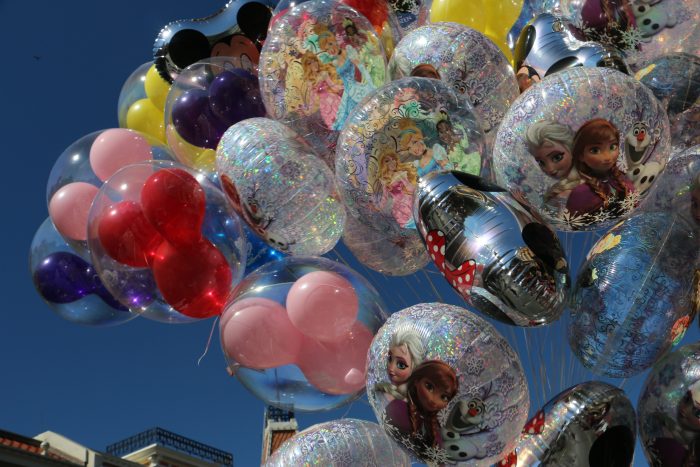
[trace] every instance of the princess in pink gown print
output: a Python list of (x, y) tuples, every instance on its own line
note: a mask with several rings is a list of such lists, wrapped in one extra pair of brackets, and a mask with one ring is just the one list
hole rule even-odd
[(338, 108), (339, 108), (343, 91), (343, 85), (333, 67), (326, 64), (321, 64), (317, 56), (310, 52), (306, 52), (302, 58), (302, 64), (304, 72), (304, 80), (311, 85), (312, 100), (318, 103), (319, 108), (323, 122), (331, 129), (335, 121)]
[(407, 163), (401, 163), (397, 154), (392, 151), (387, 151), (382, 154), (379, 164), (380, 175), (379, 179), (383, 189), (383, 199), (382, 204), (387, 211), (390, 206), (392, 216), (401, 227), (409, 228), (415, 225), (412, 212), (413, 198), (417, 182), (417, 175), (415, 167), (411, 164)]

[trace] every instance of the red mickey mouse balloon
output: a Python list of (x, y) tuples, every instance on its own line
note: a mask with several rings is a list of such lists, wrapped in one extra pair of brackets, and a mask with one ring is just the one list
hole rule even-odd
[(98, 230), (99, 241), (109, 256), (120, 263), (135, 267), (148, 267), (152, 261), (156, 250), (164, 239), (147, 219), (138, 203), (131, 201), (123, 201), (106, 208), (99, 219)]

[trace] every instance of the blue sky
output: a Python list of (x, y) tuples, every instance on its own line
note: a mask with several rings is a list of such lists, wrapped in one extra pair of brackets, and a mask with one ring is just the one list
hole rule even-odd
[[(3, 358), (0, 392), (0, 428), (31, 436), (50, 429), (97, 450), (147, 428), (158, 426), (233, 453), (237, 466), (259, 463), (263, 405), (227, 374), (217, 338), (199, 366), (196, 361), (204, 351), (212, 324), (211, 320), (188, 325), (166, 325), (140, 318), (118, 327), (90, 328), (69, 323), (54, 315), (35, 292), (27, 267), (29, 246), (36, 229), (47, 216), (45, 197), (46, 181), (54, 161), (70, 143), (91, 132), (117, 126), (117, 100), (122, 83), (136, 67), (151, 59), (152, 44), (161, 27), (172, 20), (210, 15), (223, 5), (223, 0), (98, 2), (82, 0), (66, 2), (0, 0), (4, 65), (0, 69), (2, 96), (2, 150), (5, 177), (2, 186), (4, 215), (2, 232), (6, 263), (2, 267), (3, 322), (0, 326), (0, 354)], [(498, 326), (519, 352), (530, 381), (533, 409), (575, 382), (591, 378), (571, 357), (564, 333), (565, 319), (547, 328), (529, 331)], [(432, 271), (392, 281), (357, 265), (346, 250), (340, 250), (339, 256), (353, 264), (383, 293), (390, 312), (418, 302), (443, 300), (460, 305), (460, 299)], [(374, 419), (367, 403), (361, 399), (350, 406), (327, 413), (297, 416), (302, 427), (343, 416)], [(567, 247), (581, 251), (592, 244), (592, 234), (567, 237)], [(623, 383), (635, 405), (643, 375)], [(695, 323), (683, 343), (698, 341), (699, 332)], [(644, 465), (642, 452), (636, 452), (637, 465)]]

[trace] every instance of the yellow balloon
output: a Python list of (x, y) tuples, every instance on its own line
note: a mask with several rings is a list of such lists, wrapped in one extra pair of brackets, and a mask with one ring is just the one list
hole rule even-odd
[(170, 89), (170, 84), (162, 78), (155, 68), (155, 65), (152, 65), (147, 72), (144, 83), (145, 92), (148, 98), (154, 103), (156, 107), (163, 111), (165, 107), (167, 96)]
[(157, 108), (151, 100), (147, 99), (141, 99), (133, 103), (128, 109), (126, 117), (126, 128), (136, 130), (155, 138), (164, 144), (166, 143), (164, 123), (164, 115), (163, 111)]
[(167, 135), (168, 145), (182, 164), (205, 173), (213, 173), (216, 169), (215, 161), (216, 151), (212, 149), (195, 146), (185, 141), (177, 132), (171, 123), (167, 128)]
[(494, 42), (501, 50), (512, 63), (512, 53), (507, 43), (507, 37), (508, 33), (518, 18), (522, 9), (523, 0), (433, 0), (430, 17), (432, 22), (454, 22), (462, 24), (481, 32)]

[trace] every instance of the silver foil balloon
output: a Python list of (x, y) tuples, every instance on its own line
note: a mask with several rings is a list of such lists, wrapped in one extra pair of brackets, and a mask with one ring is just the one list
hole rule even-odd
[(645, 383), (638, 403), (640, 440), (650, 466), (696, 466), (700, 461), (700, 343), (694, 343), (680, 348), (661, 359), (650, 372)]
[(516, 72), (521, 90), (549, 75), (567, 68), (580, 66), (587, 67), (604, 67), (613, 68), (628, 74), (628, 68), (621, 54), (614, 49), (595, 42), (586, 42), (581, 34), (566, 18), (560, 17), (547, 13), (543, 13), (532, 19), (522, 30), (515, 46), (514, 58), (516, 66)]
[(472, 306), (486, 315), (506, 323), (522, 326), (535, 326), (549, 323), (558, 319), (565, 307), (570, 285), (565, 255), (554, 232), (525, 205), (518, 202), (503, 189), (480, 178), (459, 172), (441, 172), (429, 174), (421, 179), (414, 200), (414, 219), (434, 262), (454, 289)]
[(351, 419), (341, 419), (318, 424), (304, 430), (285, 442), (265, 463), (265, 467), (309, 466), (314, 465), (345, 467), (363, 466), (372, 467), (407, 467), (411, 465), (410, 458), (390, 439), (379, 425), (368, 421)]
[(586, 467), (593, 466), (624, 467), (632, 465), (636, 433), (636, 418), (633, 405), (626, 396), (623, 390), (600, 381), (592, 381), (579, 384), (566, 390), (548, 402), (525, 426), (515, 450), (505, 465), (532, 466), (542, 465), (547, 466)]

